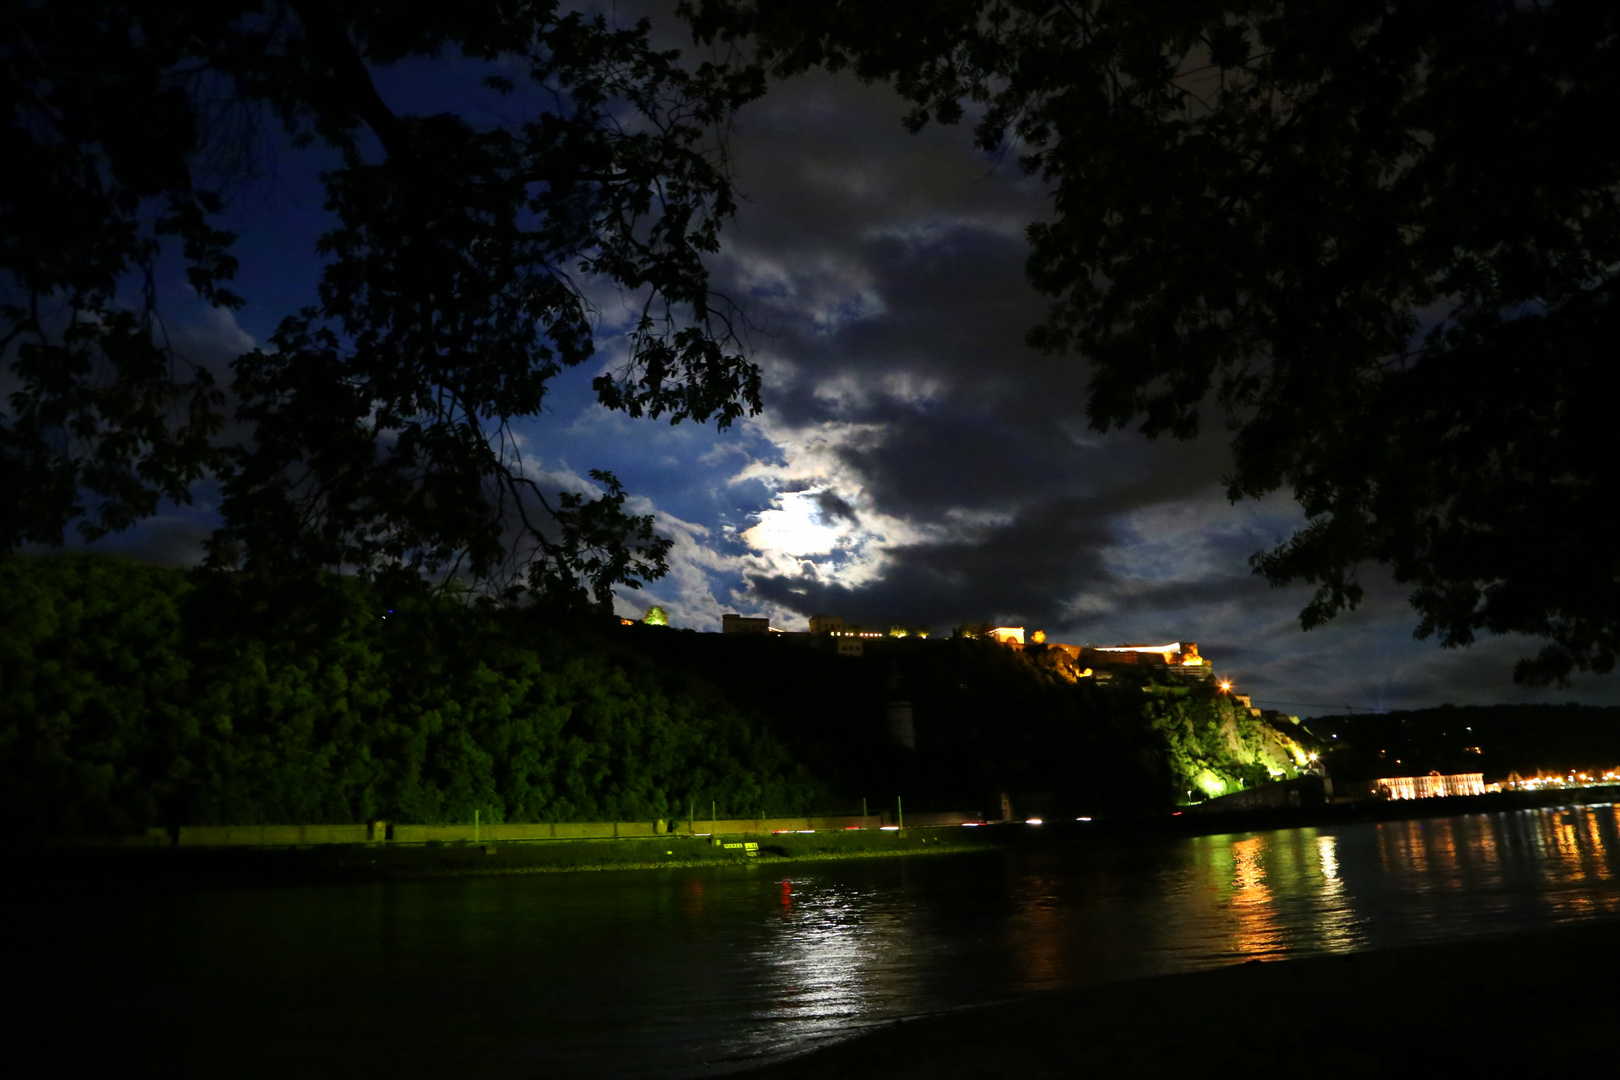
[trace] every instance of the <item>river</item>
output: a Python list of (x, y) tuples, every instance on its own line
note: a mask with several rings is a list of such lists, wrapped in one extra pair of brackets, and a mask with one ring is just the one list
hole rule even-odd
[(11, 984), (22, 990), (25, 1060), (53, 1072), (92, 1067), (240, 1076), (671, 1077), (717, 1074), (900, 1018), (1058, 988), (1264, 959), (1391, 946), (1620, 915), (1620, 807), (1599, 806), (1175, 839), (1125, 840), (969, 854), (798, 864), (522, 876), (343, 886), (123, 892), (23, 900), (12, 922), (25, 944)]

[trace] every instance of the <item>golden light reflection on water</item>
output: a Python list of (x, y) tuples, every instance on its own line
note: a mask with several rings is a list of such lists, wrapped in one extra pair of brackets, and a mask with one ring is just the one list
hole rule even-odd
[(1585, 887), (1611, 881), (1616, 875), (1616, 832), (1620, 827), (1620, 807), (1576, 807), (1418, 821), (1380, 823), (1377, 827), (1380, 867), (1406, 892), (1421, 893), (1432, 890), (1498, 890), (1518, 879), (1541, 891), (1545, 902), (1556, 917), (1620, 912), (1620, 900), (1600, 888), (1588, 892)]
[(1494, 888), (1502, 882), (1501, 861), (1497, 834), (1499, 826), (1496, 818), (1482, 815), (1477, 815), (1462, 819), (1465, 834), (1464, 853), (1472, 852), (1476, 876), (1479, 883)]
[(1564, 816), (1554, 824), (1552, 832), (1565, 880), (1572, 881), (1583, 881), (1586, 876), (1580, 843), (1577, 837), (1575, 824), (1568, 816)]
[[(1619, 913), (1620, 808), (1525, 812), (1194, 838), (1147, 854), (1122, 844), (1070, 856), (1008, 861), (1006, 904), (988, 918), (995, 929), (982, 939), (983, 956), (993, 957), (1000, 992), (1022, 993), (1118, 977), (1301, 953), (1350, 951), (1509, 927), (1529, 918), (1527, 903), (1555, 921)], [(815, 1039), (908, 1011), (919, 994), (939, 993), (918, 976), (960, 945), (931, 936), (929, 914), (858, 890), (820, 886), (812, 881), (775, 881), (769, 890), (770, 921), (781, 928), (769, 955), (768, 1021), (782, 1039)], [(688, 910), (702, 910), (703, 896), (687, 895)]]
[(1257, 835), (1232, 843), (1233, 871), (1228, 906), (1236, 917), (1233, 940), (1234, 951), (1242, 955), (1252, 956), (1279, 951), (1284, 945), (1263, 858), (1267, 853), (1267, 838)]
[[(1593, 851), (1602, 854), (1605, 850), (1599, 822), (1599, 815), (1595, 812), (1589, 812), (1583, 815), (1585, 820), (1587, 841)], [(1593, 876), (1602, 881), (1608, 881), (1612, 873), (1606, 857), (1596, 858), (1593, 870)], [(1611, 807), (1611, 815), (1616, 812)]]
[(1426, 849), (1423, 823), (1416, 821), (1379, 824), (1378, 829), (1380, 860), (1386, 871), (1408, 877), (1416, 886), (1415, 891), (1428, 891), (1433, 884), (1429, 877), (1429, 856)]
[(1073, 981), (1077, 973), (1070, 971), (1070, 944), (1065, 933), (1059, 883), (1043, 876), (1036, 876), (1019, 899), (1011, 930), (1016, 963), (1024, 990), (1033, 991), (1061, 986)]
[[(1547, 878), (1555, 884), (1567, 886), (1608, 882), (1615, 876), (1614, 863), (1618, 855), (1614, 842), (1605, 838), (1605, 825), (1611, 835), (1620, 824), (1620, 807), (1572, 807), (1552, 811), (1535, 823), (1539, 826), (1532, 834), (1532, 841), (1539, 849)], [(1590, 890), (1569, 888), (1550, 893), (1555, 912), (1577, 916), (1620, 912), (1620, 899), (1606, 890)]]
[(1431, 827), (1424, 831), (1425, 848), (1431, 850), (1436, 869), (1445, 875), (1439, 883), (1448, 888), (1461, 888), (1463, 883), (1454, 826), (1452, 819), (1440, 819), (1431, 823)]

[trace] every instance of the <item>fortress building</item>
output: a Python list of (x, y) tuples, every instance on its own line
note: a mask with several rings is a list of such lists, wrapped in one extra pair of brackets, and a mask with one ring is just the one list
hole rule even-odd
[(722, 615), (722, 634), (766, 634), (783, 632), (771, 626), (768, 618), (758, 617), (747, 617), (732, 613)]

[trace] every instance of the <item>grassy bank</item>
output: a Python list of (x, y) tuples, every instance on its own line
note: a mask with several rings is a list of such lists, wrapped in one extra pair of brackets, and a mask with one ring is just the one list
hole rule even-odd
[(1611, 964), (1620, 951), (1620, 920), (1369, 953), (1237, 965), (1208, 971), (1064, 991), (908, 1021), (783, 1062), (733, 1075), (788, 1080), (838, 1076), (843, 1080), (951, 1080), (1002, 1076), (1031, 1080), (1085, 1076), (1253, 1076), (1374, 1077), (1494, 1075), (1588, 1077), (1620, 1075), (1612, 1030), (1620, 995)]
[[(22, 875), (39, 883), (98, 881), (128, 883), (269, 884), (409, 880), (467, 876), (761, 864), (949, 853), (984, 849), (993, 845), (989, 830), (946, 828), (906, 829), (904, 833), (872, 830), (831, 833), (721, 836), (715, 845), (706, 837), (528, 842), (500, 844), (463, 843), (326, 845), (303, 848), (36, 848), (12, 852), (9, 860)], [(758, 853), (750, 857), (744, 849), (724, 844), (758, 843)]]
[[(488, 875), (603, 871), (883, 857), (1003, 849), (1069, 847), (1079, 850), (1099, 844), (1308, 827), (1316, 828), (1614, 802), (1620, 788), (1593, 789), (1267, 809), (1228, 814), (1138, 815), (1082, 821), (1051, 821), (1038, 827), (1015, 823), (969, 828), (957, 826), (907, 828), (904, 832), (869, 830), (724, 835), (719, 846), (704, 836), (493, 842), (323, 844), (306, 847), (127, 847), (86, 845), (12, 848), (4, 859), (23, 876), (40, 882), (115, 881), (119, 882), (285, 884), (324, 882), (409, 880)], [(749, 856), (740, 844), (757, 843), (757, 855)]]

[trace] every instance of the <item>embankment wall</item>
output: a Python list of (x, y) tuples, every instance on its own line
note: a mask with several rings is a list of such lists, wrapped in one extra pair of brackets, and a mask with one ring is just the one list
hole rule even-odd
[[(382, 822), (328, 825), (183, 826), (173, 829), (150, 829), (142, 836), (123, 839), (122, 844), (192, 847), (288, 847), (339, 844), (391, 843), (406, 844), (477, 842), (489, 843), (564, 840), (603, 840), (665, 836), (752, 835), (794, 832), (827, 832), (894, 827), (899, 821), (890, 811), (868, 815), (777, 818), (669, 820), (579, 823), (468, 823), (430, 825)], [(939, 827), (983, 823), (982, 815), (964, 811), (905, 814), (906, 827)]]

